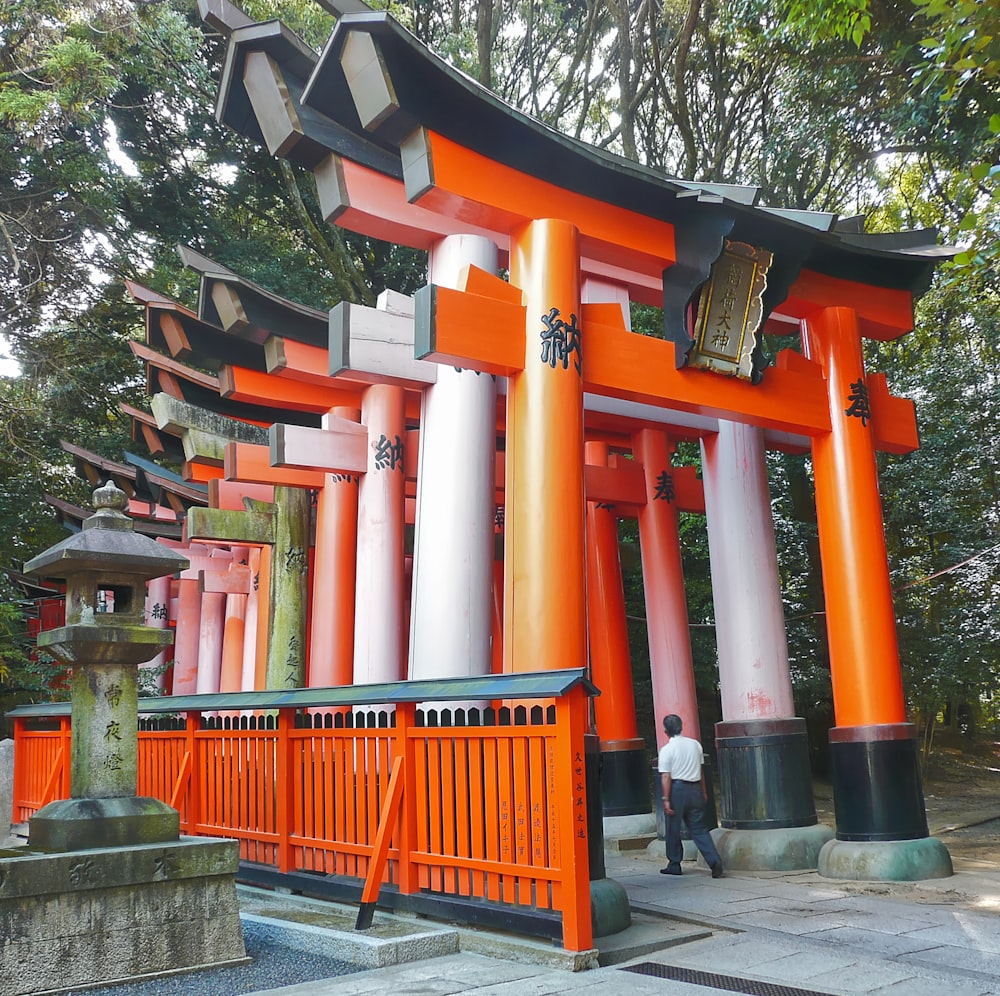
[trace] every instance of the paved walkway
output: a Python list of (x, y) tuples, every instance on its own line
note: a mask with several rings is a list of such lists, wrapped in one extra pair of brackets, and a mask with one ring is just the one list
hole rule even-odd
[[(633, 856), (608, 855), (608, 875), (626, 886), (635, 914), (635, 925), (619, 935), (597, 941), (603, 966), (578, 973), (557, 966), (559, 952), (549, 946), (481, 932), (459, 932), (457, 951), (335, 978), (258, 991), (257, 996), (344, 996), (373, 993), (407, 996), (465, 993), (487, 996), (538, 996), (563, 993), (590, 996), (705, 996), (725, 992), (788, 996), (807, 993), (918, 996), (1000, 996), (1000, 866), (956, 860), (957, 875), (947, 880), (891, 885), (833, 882), (813, 873), (731, 873), (714, 881), (706, 870), (686, 862), (684, 876), (668, 878), (657, 873), (664, 859), (643, 852)], [(328, 954), (337, 958), (337, 935), (311, 926), (312, 943), (329, 944)], [(247, 916), (258, 916), (262, 908), (260, 895), (246, 903)], [(285, 902), (292, 907), (303, 900), (271, 897), (269, 915)], [(394, 919), (376, 912), (376, 925)], [(641, 965), (643, 975), (628, 970)]]

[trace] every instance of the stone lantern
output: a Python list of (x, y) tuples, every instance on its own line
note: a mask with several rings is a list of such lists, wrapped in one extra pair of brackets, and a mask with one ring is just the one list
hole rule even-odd
[(136, 796), (137, 754), (138, 665), (155, 657), (174, 638), (171, 630), (144, 626), (145, 581), (186, 568), (188, 561), (147, 537), (135, 533), (125, 513), (128, 497), (111, 482), (93, 492), (95, 514), (84, 521), (82, 530), (25, 563), (25, 572), (41, 578), (66, 581), (66, 624), (38, 635), (38, 645), (72, 668), (71, 798), (46, 805), (29, 820), (30, 847), (52, 852), (179, 840), (179, 813), (159, 800)]
[(0, 922), (16, 925), (12, 937), (0, 932), (0, 993), (18, 996), (96, 986), (214, 966), (246, 963), (235, 882), (240, 850), (235, 840), (179, 836), (179, 813), (160, 800), (136, 797), (138, 695), (138, 665), (155, 657), (173, 639), (170, 631), (143, 625), (145, 581), (182, 570), (189, 561), (134, 531), (124, 513), (128, 497), (110, 483), (94, 491), (95, 514), (84, 522), (82, 531), (27, 562), (25, 571), (39, 577), (66, 581), (66, 626), (40, 634), (38, 644), (72, 667), (71, 798), (46, 805), (29, 820), (29, 847), (0, 855)]

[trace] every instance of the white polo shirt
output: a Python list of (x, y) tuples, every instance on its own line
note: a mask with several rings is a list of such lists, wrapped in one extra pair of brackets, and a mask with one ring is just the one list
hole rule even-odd
[(699, 742), (679, 734), (671, 738), (661, 749), (658, 756), (658, 771), (662, 774), (670, 774), (673, 780), (693, 782), (700, 782), (703, 756), (702, 748)]

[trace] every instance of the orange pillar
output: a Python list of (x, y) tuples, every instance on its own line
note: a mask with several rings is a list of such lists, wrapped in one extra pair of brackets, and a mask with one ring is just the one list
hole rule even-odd
[(906, 714), (898, 655), (896, 628), (871, 427), (860, 415), (849, 414), (856, 384), (864, 384), (864, 369), (856, 315), (851, 308), (826, 308), (806, 321), (805, 331), (810, 357), (822, 364), (828, 384), (832, 431), (813, 442), (813, 460), (835, 712), (838, 726), (855, 726), (905, 722)]
[(225, 596), (225, 616), (219, 692), (237, 692), (242, 690), (242, 673), (245, 631), (245, 623), (247, 603), (247, 594), (232, 593)]
[[(245, 636), (245, 625), (248, 597), (246, 593), (230, 593), (226, 595), (220, 682), (220, 692), (237, 692), (242, 690), (242, 677)], [(249, 558), (249, 548), (233, 546), (233, 567), (247, 567)]]
[[(588, 501), (586, 507), (587, 593), (591, 679), (602, 692), (594, 701), (596, 731), (600, 739), (602, 799), (603, 816), (623, 816), (650, 812), (649, 763), (644, 744), (638, 735), (623, 586), (619, 552), (617, 518), (613, 508), (602, 502)], [(585, 447), (586, 464), (607, 466), (609, 446), (601, 442), (586, 442)]]
[(832, 431), (813, 440), (813, 463), (836, 725), (830, 732), (831, 762), (838, 839), (856, 841), (889, 841), (928, 837), (914, 726), (907, 723), (870, 417), (857, 316), (851, 307), (832, 307), (819, 310), (805, 319), (803, 337), (806, 354), (822, 365), (828, 389)]
[[(308, 687), (349, 686), (353, 679), (355, 579), (357, 561), (359, 476), (345, 473), (325, 474), (325, 483), (318, 496), (310, 637), (310, 661)], [(360, 410), (337, 406), (331, 415), (360, 422)]]
[(525, 368), (509, 378), (507, 415), (504, 619), (504, 665), (507, 672), (580, 667), (587, 663), (583, 459), (583, 406), (578, 231), (572, 224), (559, 220), (537, 220), (519, 229), (511, 236), (510, 282), (522, 289), (527, 308)]
[(197, 579), (181, 579), (178, 583), (178, 591), (174, 653), (173, 675), (171, 694), (176, 695), (195, 694), (198, 690), (198, 665), (200, 640), (201, 594)]
[(646, 504), (640, 509), (638, 517), (653, 697), (658, 748), (664, 745), (662, 718), (671, 712), (678, 715), (692, 737), (700, 730), (678, 528), (678, 513), (670, 479), (672, 446), (664, 431), (645, 427), (633, 436), (633, 455), (642, 464), (646, 485)]
[(225, 625), (226, 595), (218, 592), (203, 592), (201, 598), (197, 688), (198, 694), (211, 694), (219, 692), (221, 675), (223, 640)]

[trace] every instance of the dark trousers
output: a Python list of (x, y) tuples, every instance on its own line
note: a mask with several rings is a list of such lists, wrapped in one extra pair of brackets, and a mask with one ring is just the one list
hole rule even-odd
[(682, 820), (695, 844), (710, 868), (720, 861), (720, 857), (709, 833), (705, 826), (704, 817), (705, 800), (701, 783), (691, 783), (679, 781), (671, 782), (670, 801), (673, 814), (667, 816), (666, 845), (667, 866), (679, 869), (683, 856), (683, 845), (681, 839), (681, 826)]

